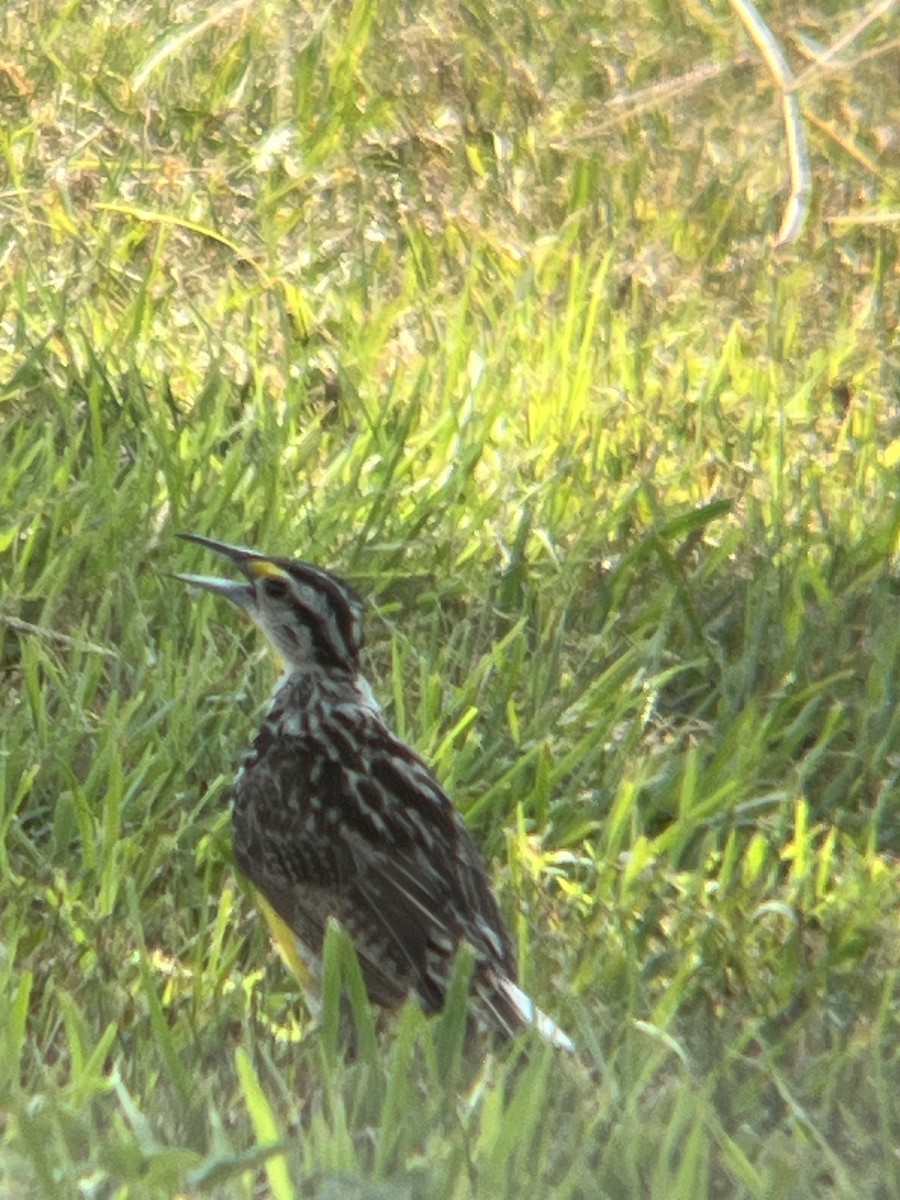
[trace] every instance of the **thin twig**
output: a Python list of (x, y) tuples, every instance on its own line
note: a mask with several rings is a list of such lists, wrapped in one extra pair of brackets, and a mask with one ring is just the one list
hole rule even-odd
[(846, 154), (851, 157), (873, 176), (887, 182), (884, 168), (873, 155), (853, 138), (836, 127), (834, 123), (822, 119), (812, 112), (807, 112), (807, 119), (811, 124), (839, 147)]
[(812, 182), (806, 138), (798, 100), (794, 94), (795, 80), (780, 44), (762, 18), (751, 0), (731, 0), (731, 5), (760, 52), (774, 80), (782, 93), (791, 189), (779, 232), (776, 239), (776, 245), (794, 241), (801, 233), (808, 214)]
[(898, 0), (879, 0), (868, 13), (864, 15), (849, 29), (821, 53), (817, 53), (814, 61), (793, 79), (791, 86), (793, 90), (798, 90), (827, 70), (841, 69), (843, 65), (832, 61), (847, 48), (872, 24), (888, 13), (896, 4)]
[(892, 211), (869, 211), (851, 211), (844, 214), (826, 218), (828, 224), (836, 227), (849, 226), (882, 226), (893, 225), (900, 226), (900, 210)]
[(627, 108), (629, 117), (635, 111), (642, 111), (649, 107), (656, 107), (660, 101), (665, 101), (697, 87), (731, 70), (742, 62), (747, 62), (750, 56), (745, 53), (733, 60), (726, 62), (710, 62), (702, 63), (685, 73), (644, 87), (635, 91), (618, 93), (606, 101), (605, 108)]
[[(681, 75), (655, 83), (634, 91), (619, 92), (603, 103), (600, 111), (604, 114), (612, 114), (590, 125), (586, 130), (573, 133), (566, 138), (565, 146), (595, 139), (598, 134), (646, 112), (658, 110), (674, 98), (693, 91), (750, 60), (750, 54), (743, 52), (728, 62), (706, 62)], [(563, 144), (560, 140), (551, 139), (548, 144), (552, 146), (559, 146)]]

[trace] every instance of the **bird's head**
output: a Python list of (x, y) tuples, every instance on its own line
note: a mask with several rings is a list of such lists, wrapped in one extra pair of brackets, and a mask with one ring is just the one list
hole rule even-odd
[(181, 534), (184, 538), (224, 556), (244, 575), (246, 582), (189, 574), (175, 575), (182, 581), (224, 597), (243, 609), (263, 632), (289, 671), (319, 667), (330, 672), (343, 670), (355, 675), (359, 670), (359, 656), (363, 641), (363, 602), (353, 588), (326, 570), (302, 561), (268, 555), (246, 548), (227, 544), (194, 534)]

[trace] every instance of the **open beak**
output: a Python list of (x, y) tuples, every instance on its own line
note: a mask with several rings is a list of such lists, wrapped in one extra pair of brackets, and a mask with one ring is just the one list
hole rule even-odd
[[(181, 538), (193, 542), (227, 558), (251, 581), (265, 572), (266, 556), (250, 549), (221, 542), (196, 534), (178, 534)], [(174, 577), (192, 586), (198, 587), (224, 597), (244, 609), (250, 609), (254, 599), (254, 589), (247, 584), (217, 577), (182, 573), (176, 573)]]

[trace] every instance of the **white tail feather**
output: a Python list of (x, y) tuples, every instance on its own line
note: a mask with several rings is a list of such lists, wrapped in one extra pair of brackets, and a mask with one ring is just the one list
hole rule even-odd
[(550, 1017), (537, 1007), (531, 999), (517, 984), (506, 978), (498, 978), (497, 983), (498, 990), (503, 992), (522, 1019), (523, 1024), (532, 1026), (547, 1041), (557, 1047), (571, 1052), (575, 1051), (575, 1045), (571, 1039)]

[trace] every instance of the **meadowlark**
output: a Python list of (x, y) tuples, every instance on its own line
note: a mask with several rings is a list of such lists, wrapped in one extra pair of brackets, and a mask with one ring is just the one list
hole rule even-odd
[(231, 792), (232, 833), (237, 867), (254, 885), (277, 940), (298, 969), (318, 974), (327, 921), (334, 917), (352, 938), (370, 999), (392, 1009), (413, 993), (428, 1014), (442, 1009), (455, 955), (464, 942), (474, 950), (473, 992), (475, 1024), (510, 1036), (530, 1025), (557, 1046), (572, 1049), (571, 1039), (518, 987), (516, 953), (479, 854), (458, 813), (425, 761), (390, 730), (361, 668), (363, 601), (345, 581), (314, 565), (188, 534), (183, 537), (227, 558), (244, 577), (242, 581), (186, 574), (177, 578), (234, 602), (263, 632), (285, 666), (262, 725), (241, 761)]

